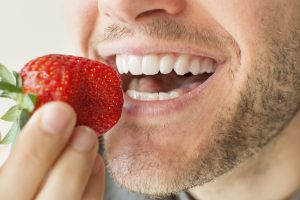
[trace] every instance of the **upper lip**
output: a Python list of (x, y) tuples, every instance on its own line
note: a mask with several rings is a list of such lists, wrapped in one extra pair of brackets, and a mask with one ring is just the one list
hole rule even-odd
[(211, 58), (215, 60), (217, 64), (223, 64), (226, 60), (226, 55), (222, 52), (220, 50), (202, 47), (200, 46), (195, 47), (191, 45), (181, 45), (168, 43), (164, 44), (162, 42), (157, 44), (148, 44), (144, 41), (137, 45), (129, 46), (130, 42), (126, 42), (104, 45), (96, 45), (96, 51), (98, 59), (110, 65), (115, 66), (115, 56), (119, 54), (136, 55), (155, 54), (172, 53), (187, 54), (191, 54), (197, 56), (206, 57)]

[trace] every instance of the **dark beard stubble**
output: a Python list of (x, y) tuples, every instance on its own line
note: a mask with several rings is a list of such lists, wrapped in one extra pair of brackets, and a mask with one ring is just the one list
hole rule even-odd
[[(300, 27), (296, 24), (288, 35), (277, 36), (266, 38), (268, 49), (260, 52), (259, 47), (257, 50), (257, 56), (253, 62), (253, 68), (239, 94), (240, 100), (237, 104), (222, 108), (220, 111), (218, 120), (212, 128), (212, 132), (214, 136), (213, 140), (208, 149), (205, 150), (206, 154), (202, 154), (190, 161), (190, 166), (183, 169), (178, 168), (177, 173), (169, 184), (159, 188), (148, 188), (144, 186), (151, 186), (151, 182), (147, 183), (136, 183), (129, 187), (126, 183), (125, 186), (130, 190), (148, 195), (165, 196), (205, 184), (224, 174), (257, 153), (282, 131), (284, 127), (288, 125), (291, 120), (299, 110), (300, 104), (300, 68), (299, 64), (300, 54)], [(111, 172), (115, 179), (119, 181), (121, 176), (115, 175)], [(107, 166), (109, 166), (109, 160), (105, 154)]]
[[(276, 37), (265, 38), (269, 47), (269, 51), (260, 52), (258, 48), (253, 67), (252, 74), (247, 75), (247, 80), (245, 85), (239, 94), (240, 100), (236, 107), (233, 106), (222, 109), (219, 114), (220, 118), (211, 131), (215, 134), (213, 143), (204, 158), (199, 158), (201, 162), (194, 161), (193, 168), (189, 173), (185, 175), (187, 178), (186, 183), (182, 188), (184, 190), (207, 183), (224, 174), (257, 153), (264, 147), (268, 145), (290, 122), (299, 111), (300, 107), (300, 28), (299, 24), (295, 24), (288, 35), (279, 35)], [(228, 118), (228, 116), (233, 116), (233, 118)]]

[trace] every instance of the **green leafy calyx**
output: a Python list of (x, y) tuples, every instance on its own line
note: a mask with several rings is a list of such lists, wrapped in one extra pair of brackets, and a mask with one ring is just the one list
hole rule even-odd
[(13, 100), (17, 103), (13, 107), (9, 108), (7, 112), (2, 116), (1, 115), (0, 120), (9, 122), (13, 122), (12, 126), (6, 135), (0, 143), (1, 144), (14, 144), (20, 132), (25, 125), (29, 118), (30, 114), (34, 109), (36, 102), (36, 96), (31, 94), (24, 94), (22, 91), (22, 80), (18, 72), (11, 73), (5, 66), (0, 64), (0, 97), (4, 98), (8, 98)]

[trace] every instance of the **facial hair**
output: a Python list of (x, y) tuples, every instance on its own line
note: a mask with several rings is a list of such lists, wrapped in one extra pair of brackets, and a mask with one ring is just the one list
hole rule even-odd
[[(137, 176), (145, 170), (144, 165), (148, 165), (147, 168), (159, 169), (160, 164), (148, 161), (147, 156), (140, 152), (137, 160), (132, 165), (132, 169), (129, 169), (127, 174), (122, 174), (122, 169), (118, 172), (111, 170), (110, 165), (111, 159), (108, 154), (105, 155), (107, 166), (113, 177), (123, 186), (129, 190), (147, 195), (156, 196), (166, 196), (184, 190), (207, 183), (233, 169), (238, 165), (258, 152), (277, 136), (282, 130), (286, 126), (299, 110), (300, 104), (300, 72), (299, 60), (300, 38), (300, 27), (298, 23), (290, 26), (289, 31), (281, 35), (278, 33), (266, 38), (264, 45), (270, 48), (260, 49), (258, 44), (257, 50), (251, 61), (251, 66), (244, 76), (245, 77), (242, 85), (234, 85), (232, 88), (238, 90), (239, 97), (237, 101), (228, 102), (225, 106), (220, 108), (214, 125), (211, 129), (211, 138), (209, 142), (205, 147), (199, 146), (193, 157), (188, 159), (189, 166), (180, 164), (180, 158), (169, 165), (174, 166), (172, 172), (174, 173), (171, 179), (165, 180), (157, 176), (150, 177), (146, 180), (141, 180), (135, 178), (136, 181), (129, 181), (128, 176)], [(184, 27), (166, 20), (162, 20), (151, 23), (144, 27), (140, 31), (151, 36), (160, 38), (164, 40), (173, 39), (186, 39), (181, 32), (195, 29)], [(215, 35), (208, 32), (202, 33), (200, 38), (197, 31), (190, 31), (191, 35), (188, 36), (188, 40), (193, 41), (204, 39), (214, 45), (223, 47), (229, 44), (238, 56), (237, 46), (232, 38), (227, 38), (227, 40), (221, 40), (222, 36)], [(123, 27), (111, 26), (115, 32), (115, 36), (103, 37), (106, 40), (112, 40), (125, 35), (129, 36), (134, 34), (129, 28)], [(119, 131), (126, 128), (130, 131), (140, 130), (133, 124), (127, 124), (116, 130)], [(149, 135), (154, 132), (156, 128), (150, 126), (143, 131)], [(175, 30), (174, 27), (181, 31), (168, 35), (166, 30)], [(237, 72), (229, 72), (235, 74), (233, 78), (239, 73)]]

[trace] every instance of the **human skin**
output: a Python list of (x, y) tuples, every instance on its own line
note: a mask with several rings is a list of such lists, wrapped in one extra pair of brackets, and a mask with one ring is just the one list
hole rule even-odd
[[(71, 199), (76, 200), (97, 199), (103, 199), (104, 187), (104, 164), (101, 157), (97, 155), (98, 145), (96, 134), (92, 129), (83, 126), (75, 127), (76, 121), (76, 115), (74, 109), (65, 103), (59, 102), (52, 102), (43, 106), (33, 114), (21, 133), (13, 147), (8, 158), (0, 168), (0, 199), (18, 200), (20, 199), (24, 200)], [(2, 144), (2, 149), (9, 148)], [(0, 152), (0, 156), (3, 157), (3, 152)]]
[[(211, 56), (222, 61), (213, 77), (196, 99), (185, 102), (184, 106), (171, 110), (165, 108), (163, 112), (148, 104), (134, 108), (140, 111), (131, 114), (130, 103), (126, 103), (121, 120), (105, 137), (107, 167), (117, 182), (127, 189), (147, 195), (166, 195), (189, 189), (194, 196), (207, 199), (219, 199), (215, 191), (222, 195), (222, 190), (230, 200), (237, 194), (242, 195), (247, 199), (253, 199), (252, 193), (262, 199), (281, 198), (287, 197), (300, 186), (299, 173), (300, 162), (296, 152), (299, 152), (299, 126), (300, 82), (299, 49), (300, 31), (299, 22), (300, 2), (296, 0), (235, 1), (229, 0), (225, 2), (200, 0), (155, 0), (151, 1), (131, 0), (66, 0), (70, 24), (82, 55), (114, 65), (114, 61), (106, 59), (108, 55), (123, 54), (171, 53), (190, 53)], [(254, 174), (261, 166), (267, 166), (260, 175)], [(261, 186), (271, 182), (275, 184), (262, 191)], [(233, 182), (238, 182), (240, 187), (231, 186)], [(251, 187), (251, 192), (247, 190), (253, 182), (258, 183)], [(269, 193), (275, 189), (278, 193)], [(284, 182), (286, 187), (279, 187)]]

